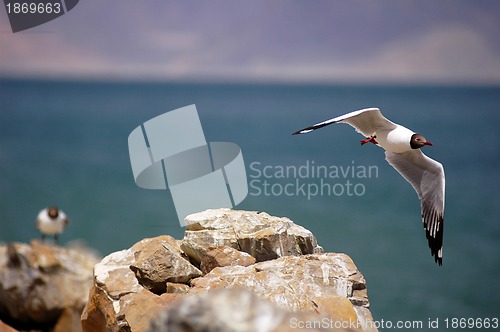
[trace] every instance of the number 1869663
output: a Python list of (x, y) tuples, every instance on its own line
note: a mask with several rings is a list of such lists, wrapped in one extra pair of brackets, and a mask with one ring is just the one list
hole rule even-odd
[(56, 2), (52, 3), (45, 3), (25, 2), (21, 3), (17, 2), (10, 3), (10, 2), (6, 4), (7, 13), (9, 14), (13, 13), (14, 14), (57, 14), (61, 13), (62, 9), (61, 7), (61, 3)]

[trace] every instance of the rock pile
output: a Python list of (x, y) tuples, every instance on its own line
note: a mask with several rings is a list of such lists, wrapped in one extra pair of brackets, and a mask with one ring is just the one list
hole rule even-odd
[(46, 245), (34, 240), (31, 244), (13, 243), (0, 247), (0, 320), (18, 329), (29, 330), (80, 331), (80, 316), (88, 298), (88, 293), (93, 282), (92, 269), (99, 259), (92, 254), (82, 250)]
[(350, 258), (346, 254), (324, 253), (311, 232), (285, 218), (274, 217), (265, 213), (220, 209), (206, 211), (188, 216), (186, 232), (183, 239), (179, 241), (167, 236), (145, 239), (128, 249), (110, 254), (94, 267), (94, 281), (87, 304), (82, 315), (82, 326), (84, 331), (197, 331), (287, 331), (291, 329), (310, 328), (307, 324), (320, 323), (313, 327), (342, 328), (347, 331), (350, 327), (365, 328), (374, 322), (370, 312), (365, 280)]
[[(279, 332), (300, 331), (333, 331), (329, 327), (329, 318), (322, 323), (320, 316), (313, 312), (291, 312), (274, 305), (270, 302), (262, 299), (246, 288), (228, 288), (215, 290), (206, 295), (192, 296), (186, 297), (176, 305), (163, 312), (157, 317), (153, 321), (148, 332), (197, 331), (215, 332), (256, 331), (274, 331)], [(335, 329), (349, 332), (349, 328), (341, 329)]]

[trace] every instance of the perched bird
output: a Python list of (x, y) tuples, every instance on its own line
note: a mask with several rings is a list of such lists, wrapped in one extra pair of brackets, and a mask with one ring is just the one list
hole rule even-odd
[(56, 243), (58, 242), (58, 236), (62, 233), (64, 229), (69, 223), (65, 213), (61, 210), (56, 207), (48, 207), (39, 212), (35, 222), (36, 227), (41, 233), (41, 238), (44, 242), (46, 235), (53, 235)]
[(345, 114), (300, 130), (293, 133), (293, 135), (304, 134), (334, 123), (346, 123), (352, 126), (358, 132), (367, 137), (361, 141), (362, 145), (370, 142), (384, 148), (387, 162), (397, 170), (413, 187), (417, 193), (421, 203), (422, 219), (431, 253), (437, 263), (442, 266), (442, 257), (445, 193), (445, 176), (442, 164), (424, 155), (420, 149), (425, 146), (432, 146), (431, 142), (427, 141), (423, 136), (385, 118), (378, 108), (368, 108)]

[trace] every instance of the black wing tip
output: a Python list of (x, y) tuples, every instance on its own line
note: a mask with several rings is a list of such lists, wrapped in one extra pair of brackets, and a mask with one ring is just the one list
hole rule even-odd
[(434, 256), (435, 260), (436, 263), (440, 266), (442, 266), (442, 257), (440, 257), (436, 254), (438, 253), (433, 253), (432, 255)]
[(291, 134), (294, 135), (305, 134), (315, 130), (322, 127), (313, 125), (314, 126), (312, 126), (305, 128), (304, 128), (293, 133)]
[(317, 124), (304, 128), (293, 133), (292, 134), (292, 135), (305, 134), (314, 131), (314, 130), (322, 128), (331, 124), (335, 123), (337, 122), (324, 122), (326, 123)]
[(440, 241), (431, 237), (428, 238), (429, 242), (429, 246), (431, 251), (431, 256), (433, 256), (436, 263), (440, 266), (442, 266), (442, 255), (440, 255), (440, 252), (442, 252), (442, 238)]
[(429, 230), (427, 230), (425, 222), (424, 223), (424, 228), (426, 233), (426, 237), (431, 251), (431, 256), (435, 257), (434, 258), (436, 263), (440, 266), (442, 266), (442, 252), (443, 242), (444, 220), (444, 216), (440, 215), (437, 220), (439, 227), (434, 238), (431, 234)]

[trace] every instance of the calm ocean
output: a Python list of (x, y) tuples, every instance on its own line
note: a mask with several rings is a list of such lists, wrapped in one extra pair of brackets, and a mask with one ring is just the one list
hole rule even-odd
[[(421, 321), (426, 328), (429, 320), (440, 319), (440, 327), (453, 318), (500, 318), (500, 131), (500, 87), (452, 87), (206, 84), (114, 83), (2, 80), (0, 84), (0, 242), (27, 241), (40, 237), (34, 227), (35, 215), (44, 207), (55, 204), (67, 213), (72, 222), (60, 239), (64, 244), (80, 239), (103, 255), (129, 247), (141, 238), (167, 234), (182, 239), (183, 229), (179, 226), (169, 191), (142, 190), (134, 184), (128, 154), (127, 137), (134, 128), (155, 116), (186, 105), (196, 104), (207, 140), (233, 142), (241, 147), (251, 185), (249, 195), (237, 208), (265, 211), (273, 215), (286, 216), (312, 231), (326, 251), (348, 253), (367, 280), (372, 313), (377, 321)], [(291, 136), (294, 131), (331, 117), (366, 107), (379, 107), (388, 118), (422, 134), (435, 145), (423, 151), (444, 164), (447, 183), (443, 266), (439, 268), (430, 255), (420, 217), (420, 206), (415, 192), (385, 160), (383, 150), (373, 145), (359, 146), (360, 135), (347, 125), (334, 125), (307, 135)]]

